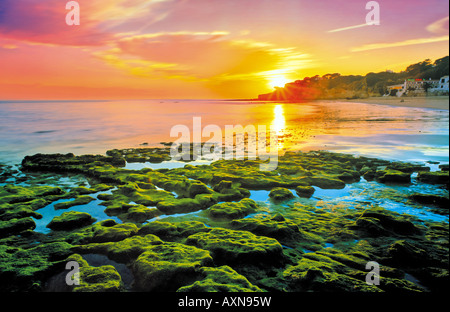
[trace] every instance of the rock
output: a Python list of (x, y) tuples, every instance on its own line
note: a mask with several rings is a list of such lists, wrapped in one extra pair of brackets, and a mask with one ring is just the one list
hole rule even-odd
[(30, 231), (35, 229), (36, 225), (34, 221), (31, 217), (27, 217), (25, 218), (17, 219), (13, 219), (6, 221), (0, 221), (0, 237), (3, 237), (17, 234), (21, 233), (25, 231)]
[(264, 236), (273, 238), (285, 245), (292, 247), (311, 242), (319, 243), (322, 240), (315, 235), (301, 231), (295, 223), (286, 220), (279, 214), (271, 218), (267, 217), (263, 217), (247, 218), (239, 220), (235, 220), (230, 223), (231, 227), (236, 230), (247, 231), (259, 236)]
[(402, 267), (409, 266), (421, 266), (429, 261), (428, 255), (426, 251), (410, 243), (405, 240), (399, 240), (389, 246), (387, 253), (389, 258), (389, 262), (393, 264), (398, 265)]
[(431, 194), (424, 194), (416, 193), (409, 196), (410, 199), (417, 202), (421, 204), (430, 205), (434, 205), (448, 210), (449, 206), (449, 197)]
[(357, 279), (348, 274), (351, 272), (345, 265), (326, 256), (318, 254), (308, 254), (309, 258), (302, 258), (297, 265), (290, 266), (282, 273), (288, 283), (290, 291), (304, 292), (305, 291), (332, 292), (381, 292), (381, 290), (375, 286), (369, 285), (363, 280)]
[(204, 267), (199, 270), (201, 280), (197, 281), (191, 285), (181, 287), (176, 292), (261, 292), (262, 290), (256, 286), (252, 285), (245, 277), (239, 274), (229, 266), (223, 266), (216, 268)]
[(53, 218), (51, 222), (46, 226), (53, 230), (70, 230), (92, 224), (96, 219), (91, 216), (90, 214), (82, 212), (72, 211), (64, 212), (61, 216), (57, 216)]
[(214, 192), (207, 186), (203, 183), (199, 181), (195, 181), (191, 183), (190, 183), (187, 192), (188, 190), (189, 197), (194, 198), (196, 195), (201, 194), (210, 194)]
[(279, 264), (283, 258), (282, 247), (278, 241), (272, 238), (257, 236), (247, 231), (241, 231), (215, 228), (208, 232), (199, 233), (189, 236), (186, 241), (186, 244), (193, 245), (206, 250), (210, 251), (216, 262), (224, 264), (239, 263), (245, 263), (254, 265), (263, 264)]
[(411, 173), (399, 171), (397, 170), (387, 169), (385, 170), (380, 170), (375, 173), (375, 177), (377, 181), (384, 183), (410, 183), (411, 181)]
[(107, 256), (112, 260), (122, 263), (131, 263), (141, 254), (146, 251), (148, 247), (164, 243), (155, 235), (150, 234), (145, 236), (133, 236), (117, 242), (97, 243), (75, 246), (72, 250), (77, 253), (88, 254), (102, 254)]
[(249, 214), (257, 211), (257, 206), (256, 202), (250, 199), (244, 199), (239, 202), (228, 202), (216, 204), (209, 208), (209, 214), (212, 218), (223, 219), (227, 219), (229, 220), (241, 218)]
[(232, 189), (233, 182), (229, 181), (220, 181), (219, 183), (215, 185), (213, 189), (217, 192), (221, 192)]
[(299, 197), (310, 198), (314, 194), (315, 190), (313, 187), (309, 186), (297, 186), (295, 189), (296, 192)]
[(66, 259), (72, 252), (70, 251), (71, 245), (64, 242), (53, 242), (51, 243), (41, 243), (37, 246), (24, 248), (12, 247), (0, 244), (0, 279), (3, 281), (8, 281), (8, 283), (0, 283), (0, 291), (41, 291), (44, 285), (44, 280), (50, 277), (53, 271), (58, 267), (62, 260)]
[(276, 201), (282, 201), (289, 200), (294, 198), (294, 196), (290, 190), (285, 188), (279, 187), (275, 187), (277, 188), (274, 188), (270, 191), (269, 196), (272, 199)]
[(449, 171), (438, 171), (434, 172), (420, 172), (417, 177), (417, 180), (424, 183), (431, 184), (449, 184)]
[(185, 238), (193, 234), (200, 232), (207, 232), (211, 230), (211, 228), (206, 227), (204, 223), (197, 221), (188, 221), (173, 223), (158, 221), (153, 221), (142, 226), (138, 234), (140, 235), (153, 234), (165, 240), (170, 241), (174, 241), (183, 238)]
[(304, 181), (308, 181), (309, 184), (315, 186), (319, 187), (323, 189), (341, 189), (345, 188), (345, 184), (342, 180), (327, 177), (313, 176), (315, 177), (310, 177), (304, 178)]
[(72, 292), (118, 292), (123, 289), (122, 280), (120, 275), (114, 267), (110, 265), (106, 265), (98, 267), (89, 266), (88, 263), (79, 255), (75, 254), (66, 259), (69, 261), (76, 261), (79, 265), (79, 285), (74, 284)]
[(392, 233), (395, 233), (403, 235), (414, 235), (422, 233), (421, 229), (417, 227), (410, 221), (397, 214), (393, 213), (381, 208), (370, 208), (372, 209), (365, 210), (360, 217), (356, 220), (356, 224), (358, 228), (362, 231), (370, 234), (376, 236), (388, 236)]
[(133, 271), (135, 278), (135, 286), (138, 291), (175, 291), (181, 287), (192, 283), (199, 278), (198, 268), (211, 265), (213, 261), (208, 251), (199, 249), (193, 246), (189, 246), (177, 243), (163, 243), (165, 244), (155, 245), (150, 247), (138, 257), (133, 266)]
[(58, 203), (54, 205), (55, 210), (63, 209), (67, 209), (74, 206), (81, 205), (85, 205), (95, 200), (93, 197), (89, 196), (80, 196), (75, 199), (76, 200), (71, 201)]
[(138, 232), (138, 228), (135, 224), (127, 223), (121, 224), (117, 224), (112, 220), (105, 220), (98, 225), (94, 225), (93, 229), (89, 229), (89, 236), (83, 239), (83, 243), (88, 243), (117, 242), (134, 235)]

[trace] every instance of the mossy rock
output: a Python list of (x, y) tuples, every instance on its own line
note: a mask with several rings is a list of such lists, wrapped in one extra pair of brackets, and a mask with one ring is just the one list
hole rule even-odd
[(54, 217), (51, 222), (46, 226), (53, 230), (71, 230), (77, 228), (83, 227), (94, 223), (96, 219), (89, 214), (84, 212), (71, 211), (67, 212), (64, 212), (62, 215)]
[[(41, 219), (42, 215), (36, 212), (35, 211), (35, 207), (28, 202), (26, 205), (20, 204), (0, 204), (0, 221), (8, 221), (14, 219), (20, 219), (28, 217), (32, 217), (36, 219)], [(46, 206), (48, 202), (43, 199), (37, 199), (33, 201), (42, 207)]]
[(256, 202), (250, 199), (244, 199), (239, 202), (228, 202), (216, 204), (210, 207), (208, 211), (209, 215), (213, 218), (220, 219), (224, 219), (231, 220), (245, 217), (247, 215), (256, 212), (258, 208)]
[(133, 236), (117, 242), (95, 243), (75, 246), (71, 249), (76, 253), (87, 254), (102, 254), (108, 256), (109, 259), (122, 263), (131, 263), (141, 254), (146, 251), (149, 246), (157, 245), (164, 243), (157, 236), (150, 234), (145, 236)]
[(162, 215), (162, 212), (155, 208), (149, 208), (143, 205), (127, 204), (123, 202), (116, 202), (115, 204), (107, 207), (104, 211), (109, 216), (117, 216), (121, 220), (125, 222), (130, 222), (134, 223), (139, 224), (143, 223), (148, 220), (156, 217)]
[(90, 203), (90, 202), (95, 200), (94, 198), (90, 196), (84, 195), (85, 196), (80, 196), (75, 199), (76, 200), (71, 201), (58, 203), (54, 205), (55, 210), (63, 209), (67, 209), (76, 206), (81, 205), (85, 205)]
[(385, 183), (411, 183), (411, 173), (390, 169), (385, 169), (387, 170), (382, 170), (376, 171), (375, 175), (375, 179), (380, 182)]
[(61, 262), (71, 254), (71, 245), (64, 242), (53, 242), (51, 243), (42, 243), (35, 247), (25, 248), (12, 247), (4, 245), (0, 245), (0, 279), (3, 281), (8, 281), (8, 283), (0, 283), (0, 291), (41, 291), (44, 285), (44, 281), (51, 276), (53, 271), (59, 267)]
[(114, 267), (110, 265), (106, 265), (98, 267), (93, 267), (88, 264), (80, 255), (76, 254), (68, 257), (67, 261), (76, 261), (79, 265), (79, 274), (78, 285), (73, 285), (72, 292), (120, 292), (123, 288), (122, 280), (120, 275)]
[(433, 205), (442, 208), (446, 209), (448, 212), (450, 201), (448, 196), (444, 196), (433, 194), (427, 194), (415, 193), (411, 195), (408, 198), (418, 203), (426, 205)]
[(207, 232), (212, 229), (208, 227), (203, 223), (198, 221), (188, 221), (169, 223), (171, 222), (156, 221), (148, 223), (141, 227), (138, 234), (141, 235), (153, 234), (159, 237), (164, 240), (171, 241), (175, 241), (180, 239), (185, 238), (196, 233), (203, 232)]
[(296, 192), (299, 197), (310, 198), (314, 194), (315, 190), (313, 187), (309, 186), (297, 186), (295, 189)]
[(131, 223), (117, 224), (116, 221), (108, 219), (97, 223), (91, 226), (76, 232), (69, 234), (66, 240), (71, 243), (75, 245), (80, 244), (97, 243), (112, 242), (116, 242), (137, 234), (138, 228), (136, 225)]
[(269, 264), (278, 265), (283, 262), (283, 258), (282, 247), (278, 241), (272, 238), (262, 236), (258, 236), (246, 231), (231, 230), (218, 228), (215, 228), (208, 232), (199, 233), (192, 235), (187, 238), (186, 243), (210, 251), (216, 262), (224, 264), (240, 263), (244, 263), (256, 265), (263, 264)]
[(417, 235), (422, 234), (422, 230), (407, 219), (400, 215), (381, 208), (372, 208), (364, 211), (360, 217), (356, 221), (356, 226), (362, 231), (375, 236), (388, 236), (394, 233), (404, 235)]
[(448, 185), (449, 183), (449, 171), (438, 171), (434, 172), (420, 172), (417, 177), (417, 179), (421, 182), (429, 184), (444, 184)]
[(3, 237), (18, 234), (26, 231), (30, 231), (35, 229), (36, 225), (34, 221), (31, 217), (25, 217), (27, 218), (13, 219), (6, 221), (0, 221), (0, 237)]
[(27, 203), (37, 198), (43, 198), (47, 197), (52, 199), (64, 194), (64, 192), (61, 188), (57, 187), (47, 186), (36, 186), (24, 187), (15, 185), (8, 184), (0, 187), (0, 204), (8, 203), (9, 204)]
[(312, 177), (302, 178), (302, 181), (308, 183), (309, 185), (316, 186), (322, 189), (344, 189), (346, 184), (342, 180), (330, 177), (322, 176), (314, 176)]
[(150, 246), (147, 250), (138, 257), (133, 266), (133, 271), (135, 278), (135, 286), (137, 290), (144, 291), (175, 291), (181, 287), (190, 284), (199, 279), (199, 274), (198, 269), (203, 266), (208, 266), (212, 265), (213, 261), (208, 251), (199, 249), (193, 246), (189, 246), (177, 243), (165, 243), (158, 245)]
[(278, 187), (274, 188), (270, 191), (269, 196), (272, 200), (277, 201), (284, 201), (289, 200), (294, 198), (294, 196), (290, 190), (282, 187)]
[(389, 258), (389, 263), (399, 265), (404, 267), (411, 266), (421, 266), (425, 264), (430, 261), (430, 257), (426, 251), (415, 244), (412, 244), (405, 240), (400, 240), (395, 242), (388, 247), (387, 254)]
[(286, 220), (280, 213), (272, 217), (265, 216), (261, 217), (247, 218), (240, 220), (235, 220), (230, 223), (231, 227), (236, 230), (247, 231), (259, 236), (264, 236), (273, 238), (285, 245), (292, 247), (313, 244), (319, 244), (323, 241), (319, 236), (308, 233), (299, 229), (298, 225), (291, 221)]
[(318, 254), (307, 254), (308, 258), (302, 258), (296, 265), (290, 266), (282, 273), (288, 283), (288, 291), (303, 291), (334, 292), (381, 292), (381, 290), (375, 286), (369, 285), (363, 280), (355, 278), (347, 273), (353, 272), (345, 265), (324, 255)]
[(229, 266), (222, 266), (217, 268), (207, 267), (202, 267), (199, 271), (200, 277), (201, 279), (195, 282), (191, 285), (180, 287), (176, 292), (261, 292), (262, 290), (258, 287), (252, 284), (243, 276), (239, 274)]

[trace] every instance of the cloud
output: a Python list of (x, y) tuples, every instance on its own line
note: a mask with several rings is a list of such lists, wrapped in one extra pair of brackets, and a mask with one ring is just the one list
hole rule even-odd
[(449, 16), (447, 16), (427, 26), (426, 28), (429, 32), (437, 34), (442, 33), (448, 33), (449, 29), (448, 30), (449, 24)]
[(358, 47), (353, 48), (352, 47), (351, 52), (359, 52), (378, 49), (390, 48), (407, 46), (414, 45), (433, 43), (447, 41), (449, 40), (449, 36), (445, 34), (445, 36), (434, 37), (428, 38), (424, 38), (412, 39), (398, 42), (388, 43), (381, 43), (369, 44)]
[(145, 27), (157, 21), (164, 19), (169, 13), (169, 4), (177, 0), (78, 0), (80, 6), (81, 26), (68, 26), (65, 21), (66, 15), (69, 11), (65, 8), (66, 1), (56, 0), (43, 0), (39, 1), (33, 0), (1, 0), (0, 23), (0, 38), (22, 41), (30, 43), (77, 46), (98, 46), (106, 44), (115, 39), (115, 34), (119, 28), (123, 31), (129, 29), (136, 31), (139, 27)]
[(217, 31), (209, 32), (195, 32), (182, 31), (173, 33), (165, 32), (130, 36), (126, 36), (118, 40), (114, 49), (99, 52), (95, 55), (111, 65), (126, 71), (131, 74), (151, 78), (173, 78), (187, 80), (210, 80), (263, 79), (270, 76), (273, 71), (280, 71), (286, 73), (296, 71), (306, 65), (307, 55), (300, 53), (295, 48), (281, 48), (267, 42), (261, 42), (250, 40), (231, 40), (228, 32)]
[(339, 32), (349, 30), (360, 28), (368, 26), (372, 26), (369, 24), (366, 23), (362, 24), (351, 26), (335, 29), (327, 31), (329, 33)]

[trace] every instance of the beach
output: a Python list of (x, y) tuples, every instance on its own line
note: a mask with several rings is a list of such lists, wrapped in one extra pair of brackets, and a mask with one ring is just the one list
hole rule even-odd
[(347, 102), (386, 105), (405, 107), (426, 108), (438, 109), (445, 110), (449, 110), (449, 96), (439, 96), (417, 97), (393, 97), (389, 96), (387, 97), (372, 97), (364, 99), (346, 100)]

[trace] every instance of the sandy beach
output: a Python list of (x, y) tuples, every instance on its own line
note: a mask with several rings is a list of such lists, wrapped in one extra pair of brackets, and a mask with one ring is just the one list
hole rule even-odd
[(348, 100), (348, 102), (359, 103), (376, 104), (396, 106), (410, 107), (427, 108), (432, 108), (436, 109), (449, 110), (449, 96), (429, 96), (427, 97), (408, 97), (404, 98), (394, 97), (372, 97), (365, 99)]

